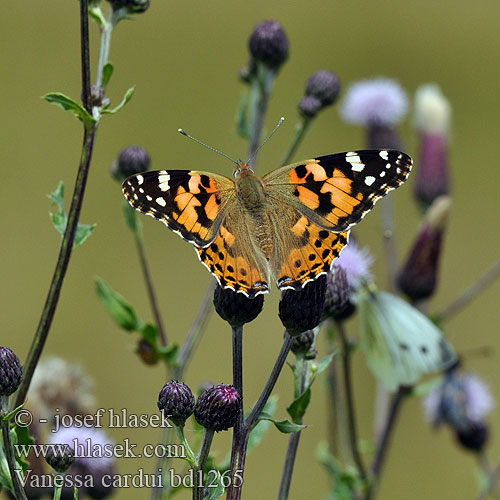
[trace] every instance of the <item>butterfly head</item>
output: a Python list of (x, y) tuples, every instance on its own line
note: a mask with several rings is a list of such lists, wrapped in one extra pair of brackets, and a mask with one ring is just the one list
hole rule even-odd
[(238, 160), (236, 169), (235, 169), (233, 173), (234, 179), (237, 179), (246, 175), (253, 174), (254, 174), (254, 170), (253, 169), (249, 163), (246, 163), (240, 160)]

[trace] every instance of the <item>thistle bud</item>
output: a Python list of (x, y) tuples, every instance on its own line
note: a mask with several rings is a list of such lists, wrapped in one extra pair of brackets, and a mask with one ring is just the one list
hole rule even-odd
[(279, 305), (279, 316), (282, 323), (289, 333), (294, 336), (306, 331), (314, 329), (320, 322), (323, 314), (325, 300), (326, 284), (326, 275), (321, 275), (316, 279), (305, 284), (301, 290), (284, 290)]
[(108, 0), (112, 7), (114, 11), (124, 8), (130, 13), (142, 13), (146, 11), (150, 5), (150, 0)]
[(231, 385), (227, 385), (221, 384), (210, 388), (203, 392), (198, 398), (194, 411), (195, 418), (199, 424), (208, 429), (216, 431), (226, 430), (234, 426), (240, 413), (240, 409), (241, 397), (237, 390)]
[(300, 114), (305, 118), (314, 118), (317, 114), (322, 108), (322, 105), (320, 100), (313, 96), (304, 96), (300, 101), (298, 107)]
[(341, 89), (340, 81), (337, 75), (327, 70), (318, 70), (309, 78), (306, 85), (305, 94), (307, 96), (312, 96), (317, 98), (321, 102), (322, 108), (333, 104), (337, 99)]
[(401, 141), (395, 127), (407, 115), (408, 103), (406, 93), (396, 81), (385, 78), (376, 78), (376, 79), (360, 81), (353, 84), (347, 91), (341, 109), (341, 115), (347, 122), (364, 125), (367, 129), (368, 135), (368, 143), (370, 148), (388, 148), (401, 149)]
[(63, 473), (70, 467), (75, 460), (73, 449), (68, 445), (64, 445), (61, 444), (57, 445), (53, 445), (48, 451), (45, 457), (47, 462), (56, 472)]
[(331, 270), (327, 276), (327, 284), (324, 313), (324, 317), (329, 317), (336, 320), (344, 320), (351, 316), (356, 310), (356, 294), (359, 290), (363, 282), (370, 281), (372, 277), (370, 267), (373, 261), (373, 258), (367, 249), (360, 249), (355, 242), (350, 242), (348, 246), (344, 248), (340, 256), (334, 262)]
[(20, 361), (16, 354), (8, 347), (0, 347), (0, 396), (9, 396), (17, 390), (21, 382), (23, 371)]
[(420, 151), (419, 160), (416, 167), (414, 190), (416, 198), (422, 203), (424, 207), (429, 206), (438, 196), (450, 194), (450, 177), (448, 163), (448, 146), (449, 126), (451, 111), (450, 104), (442, 94), (438, 86), (434, 85), (424, 85), (417, 90), (415, 101), (415, 107), (416, 113), (415, 120), (420, 139)]
[(120, 182), (123, 182), (129, 176), (143, 172), (150, 168), (151, 159), (147, 151), (143, 148), (139, 146), (128, 146), (121, 151), (119, 155), (118, 160), (112, 163), (110, 169), (113, 177)]
[(453, 429), (459, 443), (466, 448), (475, 451), (481, 451), (488, 439), (488, 427), (484, 417), (494, 408), (494, 401), (488, 388), (479, 378), (467, 372), (458, 363), (446, 372), (443, 383), (427, 395), (424, 402), (427, 418), (435, 427), (445, 422)]
[(299, 355), (305, 355), (310, 351), (314, 344), (315, 338), (315, 334), (313, 330), (309, 330), (294, 337), (292, 343), (291, 350), (294, 354)]
[(213, 298), (215, 309), (221, 318), (229, 323), (234, 328), (242, 326), (246, 323), (253, 321), (260, 313), (263, 307), (264, 297), (262, 293), (253, 298), (248, 297), (242, 293), (237, 293), (230, 289), (217, 285)]
[(428, 212), (404, 266), (397, 277), (397, 284), (400, 290), (408, 296), (411, 300), (416, 301), (428, 298), (433, 294), (436, 288), (439, 263), (443, 237), (451, 206), (451, 198), (444, 196), (435, 200)]
[(195, 406), (195, 400), (192, 391), (185, 383), (177, 381), (172, 381), (166, 384), (165, 384), (159, 394), (158, 403), (158, 407), (165, 415), (169, 415), (169, 419), (176, 425), (181, 427), (184, 426), (185, 422), (193, 413)]
[(262, 63), (271, 69), (278, 71), (282, 64), (288, 59), (289, 53), (289, 40), (283, 28), (280, 23), (276, 21), (268, 20), (260, 23), (256, 26), (249, 40), (249, 47), (252, 57), (257, 61)]

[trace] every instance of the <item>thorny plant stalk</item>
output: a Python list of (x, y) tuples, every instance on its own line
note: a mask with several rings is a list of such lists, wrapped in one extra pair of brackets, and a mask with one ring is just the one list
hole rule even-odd
[[(30, 385), (33, 374), (46, 342), (59, 299), (60, 293), (71, 255), (81, 210), (98, 127), (98, 122), (88, 125), (84, 125), (84, 137), (78, 170), (66, 227), (62, 240), (56, 266), (42, 313), (25, 365), (23, 380), (15, 398), (14, 407), (19, 406), (24, 400)], [(88, 15), (88, 7), (87, 0), (80, 0), (81, 50), (82, 98), (85, 109), (92, 115), (91, 101), (89, 38)]]
[[(270, 375), (263, 390), (256, 403), (247, 417), (242, 421), (240, 432), (233, 432), (233, 442), (230, 466), (232, 481), (227, 491), (227, 500), (240, 500), (242, 492), (241, 484), (235, 483), (237, 477), (235, 473), (241, 474), (239, 479), (243, 480), (243, 475), (245, 464), (248, 441), (250, 433), (256, 424), (261, 413), (273, 390), (291, 347), (293, 342), (293, 337), (286, 332), (283, 344)], [(233, 359), (233, 372), (242, 370), (242, 361)], [(235, 380), (243, 380), (242, 373), (237, 373)], [(241, 401), (241, 408), (244, 408), (242, 396)], [(234, 352), (239, 353), (239, 348), (235, 348)]]

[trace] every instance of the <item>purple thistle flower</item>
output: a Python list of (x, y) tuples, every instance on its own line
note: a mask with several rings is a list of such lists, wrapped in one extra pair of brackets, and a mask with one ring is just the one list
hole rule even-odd
[(231, 385), (220, 384), (212, 387), (204, 391), (198, 398), (194, 412), (195, 417), (198, 423), (204, 427), (211, 430), (216, 431), (226, 430), (234, 426), (240, 413), (240, 407), (241, 397), (236, 388)]
[(354, 124), (361, 124), (367, 126), (375, 124), (389, 126), (394, 126), (404, 118), (408, 111), (408, 101), (406, 93), (400, 85), (396, 81), (386, 78), (375, 78), (375, 79), (359, 81), (353, 84), (347, 89), (341, 109), (341, 115), (347, 121)]
[(450, 177), (448, 163), (448, 144), (449, 126), (451, 111), (449, 103), (436, 85), (424, 85), (417, 90), (415, 101), (415, 120), (420, 138), (420, 154), (416, 169), (414, 189), (416, 198), (426, 207), (430, 205), (438, 196), (449, 194), (450, 190)]

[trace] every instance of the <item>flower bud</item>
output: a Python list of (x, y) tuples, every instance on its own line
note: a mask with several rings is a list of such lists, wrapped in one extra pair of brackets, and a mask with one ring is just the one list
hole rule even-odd
[(262, 311), (264, 299), (264, 295), (260, 294), (253, 298), (248, 297), (242, 293), (235, 292), (228, 288), (224, 288), (217, 284), (213, 298), (215, 309), (221, 318), (229, 323), (233, 329), (242, 326), (246, 323), (253, 321)]
[(292, 343), (291, 350), (294, 354), (299, 355), (304, 355), (309, 352), (312, 347), (313, 347), (315, 338), (315, 334), (313, 330), (309, 330), (294, 337)]
[(408, 103), (406, 93), (396, 81), (385, 78), (376, 78), (376, 79), (360, 81), (353, 84), (347, 91), (341, 109), (341, 115), (347, 122), (364, 125), (368, 132), (368, 142), (370, 148), (390, 148), (401, 149), (401, 141), (394, 127), (407, 115)]
[(169, 419), (176, 425), (181, 427), (184, 426), (185, 422), (193, 413), (195, 406), (195, 400), (192, 391), (185, 383), (177, 381), (172, 381), (166, 384), (165, 384), (159, 394), (158, 405), (159, 410), (163, 412), (165, 416), (170, 415)]
[(108, 0), (114, 10), (118, 10), (123, 8), (128, 10), (129, 13), (142, 13), (146, 11), (150, 5), (150, 0)]
[(153, 345), (145, 338), (140, 338), (137, 344), (136, 351), (139, 356), (144, 363), (148, 365), (153, 365), (157, 364), (158, 360), (159, 360), (158, 355)]
[(494, 408), (494, 401), (488, 388), (479, 378), (463, 370), (458, 362), (447, 371), (442, 384), (427, 395), (424, 402), (427, 418), (436, 426), (446, 422), (454, 431), (458, 441), (466, 448), (476, 451), (480, 451), (486, 443), (488, 436), (488, 427), (484, 417)]
[(216, 431), (226, 430), (234, 426), (239, 415), (240, 409), (241, 397), (237, 390), (231, 385), (227, 385), (221, 384), (210, 388), (203, 392), (198, 398), (194, 411), (195, 418), (199, 424), (208, 429)]
[(317, 98), (313, 96), (304, 96), (300, 101), (298, 107), (300, 114), (305, 118), (314, 118), (317, 114), (322, 108), (321, 101)]
[(276, 21), (268, 20), (258, 24), (253, 31), (249, 40), (249, 47), (252, 57), (256, 60), (264, 64), (268, 67), (277, 71), (288, 58), (289, 54), (289, 41), (285, 32), (280, 23)]
[(21, 382), (23, 371), (20, 361), (16, 354), (8, 347), (0, 347), (0, 396), (9, 396), (17, 390)]
[(443, 236), (451, 206), (451, 198), (444, 196), (435, 200), (428, 212), (415, 241), (406, 262), (397, 277), (397, 284), (400, 290), (408, 296), (411, 300), (416, 301), (428, 298), (433, 294), (436, 288), (439, 263)]
[(75, 460), (74, 452), (72, 448), (68, 445), (59, 444), (61, 445), (53, 445), (53, 447), (49, 448), (45, 458), (47, 462), (56, 472), (63, 473), (70, 467)]
[(415, 101), (416, 114), (415, 119), (420, 138), (420, 151), (419, 160), (416, 166), (414, 189), (416, 198), (425, 206), (429, 206), (438, 196), (450, 194), (450, 177), (448, 163), (448, 147), (449, 125), (451, 110), (449, 102), (442, 94), (438, 86), (434, 85), (424, 85), (417, 90)]
[(279, 305), (279, 316), (282, 323), (289, 333), (294, 336), (306, 331), (314, 329), (320, 322), (322, 317), (324, 307), (326, 287), (326, 275), (321, 275), (316, 279), (307, 283), (301, 290), (284, 290)]
[(143, 172), (150, 168), (151, 159), (147, 151), (143, 148), (139, 146), (128, 146), (121, 151), (117, 161), (113, 162), (110, 167), (111, 173), (114, 178), (120, 182), (123, 182), (129, 176)]
[(337, 99), (341, 89), (340, 81), (337, 75), (327, 70), (318, 70), (308, 79), (305, 91), (305, 95), (315, 97), (321, 102), (322, 108), (333, 104)]
[(340, 255), (334, 262), (331, 270), (327, 275), (327, 286), (325, 302), (324, 317), (329, 317), (336, 320), (344, 320), (351, 316), (356, 310), (356, 294), (361, 287), (362, 283), (372, 280), (370, 268), (373, 258), (367, 249), (360, 249), (353, 240), (344, 249)]

